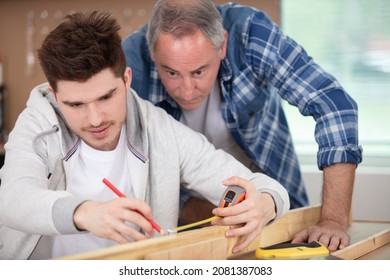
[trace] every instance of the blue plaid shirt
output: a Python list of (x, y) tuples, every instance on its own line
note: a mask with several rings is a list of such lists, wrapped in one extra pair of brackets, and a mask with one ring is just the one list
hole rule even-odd
[[(226, 58), (221, 63), (218, 76), (221, 90), (221, 114), (233, 137), (241, 147), (264, 172), (281, 183), (289, 191), (291, 209), (307, 205), (308, 200), (297, 157), (293, 145), (286, 118), (281, 105), (281, 98), (285, 99), (288, 103), (297, 107), (303, 116), (312, 116), (316, 122), (315, 138), (319, 146), (318, 155), (318, 169), (341, 162), (359, 164), (362, 159), (362, 150), (358, 143), (358, 129), (357, 104), (345, 91), (334, 77), (327, 73), (308, 56), (303, 48), (286, 35), (261, 11), (236, 4), (230, 3), (217, 7), (222, 16), (224, 27), (229, 33)], [(165, 90), (158, 75), (155, 65), (150, 59), (145, 36), (147, 25), (124, 40), (123, 45), (128, 66), (133, 70), (132, 86), (140, 96), (163, 108), (178, 120), (181, 114), (180, 108)]]

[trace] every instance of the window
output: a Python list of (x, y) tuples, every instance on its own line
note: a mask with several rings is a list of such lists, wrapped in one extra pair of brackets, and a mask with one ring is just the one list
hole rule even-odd
[[(359, 106), (359, 142), (363, 147), (363, 165), (390, 167), (390, 23), (390, 1), (386, 0), (281, 0), (282, 9), (281, 26), (283, 31), (305, 48), (309, 55), (320, 65), (339, 80), (348, 93), (352, 96)], [(298, 154), (302, 163), (316, 164), (317, 144), (314, 139), (314, 127), (315, 123), (312, 118), (301, 116), (296, 108), (286, 103), (285, 108)]]

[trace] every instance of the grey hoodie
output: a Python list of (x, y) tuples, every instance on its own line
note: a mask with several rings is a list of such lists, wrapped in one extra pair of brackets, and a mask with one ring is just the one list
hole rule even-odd
[[(42, 235), (70, 234), (79, 232), (72, 221), (75, 208), (83, 201), (66, 191), (67, 179), (78, 157), (79, 137), (69, 130), (55, 100), (48, 90), (48, 84), (44, 83), (33, 89), (26, 107), (20, 115), (5, 147), (6, 151), (5, 163), (0, 172), (1, 183), (0, 192), (0, 259), (27, 259), (32, 253)], [(277, 218), (286, 213), (289, 208), (289, 200), (286, 190), (277, 182), (264, 174), (253, 173), (231, 156), (221, 150), (217, 150), (200, 134), (193, 131), (175, 120), (163, 110), (140, 98), (131, 89), (128, 95), (126, 124), (128, 147), (127, 156), (132, 168), (131, 173), (134, 181), (142, 190), (137, 197), (148, 203), (152, 209), (153, 219), (165, 228), (175, 227), (178, 219), (180, 186), (195, 192), (217, 206), (225, 188), (221, 182), (234, 175), (250, 180), (259, 191), (270, 193), (276, 204)]]

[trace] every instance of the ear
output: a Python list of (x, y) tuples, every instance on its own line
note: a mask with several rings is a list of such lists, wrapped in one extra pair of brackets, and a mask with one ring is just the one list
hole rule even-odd
[(224, 33), (224, 40), (219, 51), (219, 55), (221, 60), (225, 58), (226, 54), (227, 44), (228, 37), (228, 33), (226, 30)]
[(50, 85), (48, 85), (48, 89), (49, 91), (55, 98), (57, 101), (57, 97), (56, 94)]
[(130, 88), (132, 79), (132, 72), (130, 67), (126, 67), (124, 74), (124, 79), (126, 88), (126, 92), (128, 92)]

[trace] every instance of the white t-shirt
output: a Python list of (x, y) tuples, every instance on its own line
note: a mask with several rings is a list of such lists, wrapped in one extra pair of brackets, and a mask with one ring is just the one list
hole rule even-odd
[(180, 120), (182, 123), (196, 131), (202, 133), (217, 149), (221, 149), (230, 154), (254, 172), (260, 172), (259, 168), (254, 164), (249, 156), (241, 148), (233, 138), (227, 127), (225, 122), (222, 117), (220, 108), (221, 104), (219, 83), (216, 82), (212, 91), (208, 97), (197, 109), (191, 110), (182, 110), (182, 114)]

